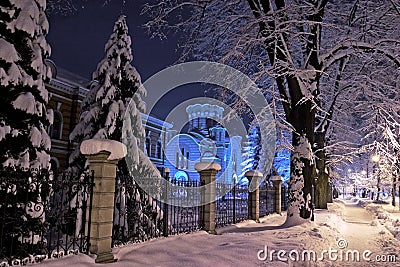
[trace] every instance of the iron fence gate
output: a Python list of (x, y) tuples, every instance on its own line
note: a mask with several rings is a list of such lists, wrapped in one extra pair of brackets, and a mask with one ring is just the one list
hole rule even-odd
[(42, 169), (33, 169), (29, 170), (6, 168), (0, 170), (0, 266), (17, 265), (24, 265), (28, 263), (39, 262), (47, 258), (58, 257), (68, 254), (88, 251), (90, 229), (88, 229), (87, 224), (90, 205), (89, 200), (93, 190), (93, 174), (85, 173), (81, 175), (65, 174), (54, 180), (50, 171)]
[[(248, 185), (217, 183), (216, 182), (217, 201), (216, 199), (215, 217), (215, 221), (216, 227), (221, 227), (226, 225), (231, 224), (237, 223), (248, 219)], [(223, 195), (223, 192), (228, 192), (227, 194)]]

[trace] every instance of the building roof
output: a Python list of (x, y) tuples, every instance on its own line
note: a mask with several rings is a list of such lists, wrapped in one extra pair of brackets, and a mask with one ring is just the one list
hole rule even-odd
[(88, 79), (73, 73), (65, 69), (58, 67), (57, 66), (57, 71), (56, 78), (63, 81), (67, 81), (69, 83), (86, 88), (89, 84), (91, 81)]

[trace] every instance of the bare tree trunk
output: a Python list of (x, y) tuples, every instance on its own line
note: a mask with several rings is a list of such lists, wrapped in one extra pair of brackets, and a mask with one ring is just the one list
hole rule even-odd
[(315, 207), (319, 209), (327, 209), (327, 201), (328, 187), (329, 177), (326, 171), (326, 158), (324, 146), (325, 146), (325, 136), (324, 132), (316, 132), (315, 135), (315, 144), (317, 149), (315, 153), (316, 157), (316, 167), (318, 171), (316, 185), (316, 192)]
[[(333, 203), (333, 193), (332, 182), (329, 177), (328, 180), (326, 195), (327, 203)], [(328, 172), (328, 177), (329, 175), (329, 174)]]
[(396, 193), (396, 173), (394, 170), (392, 173), (392, 206), (395, 206), (396, 204), (396, 195), (395, 197)]
[(292, 110), (290, 120), (296, 131), (293, 134), (292, 140), (293, 150), (291, 157), (291, 176), (289, 182), (289, 202), (288, 213), (285, 225), (288, 226), (297, 224), (303, 220), (310, 220), (313, 212), (312, 201), (312, 191), (314, 166), (312, 146), (314, 133), (315, 121), (315, 113), (311, 106), (311, 102), (307, 102), (300, 104), (295, 100), (291, 99), (297, 103), (292, 105)]

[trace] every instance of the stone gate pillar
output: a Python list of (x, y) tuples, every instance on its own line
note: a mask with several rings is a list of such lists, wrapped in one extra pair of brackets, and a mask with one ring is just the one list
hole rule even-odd
[(116, 170), (118, 161), (126, 156), (126, 149), (125, 145), (117, 141), (101, 139), (91, 139), (83, 141), (80, 148), (82, 154), (85, 155), (89, 162), (89, 169), (94, 171), (94, 181), (95, 185), (93, 190), (92, 208), (90, 230), (90, 239), (89, 252), (97, 255), (95, 263), (110, 263), (115, 261), (113, 254), (111, 252), (112, 231), (113, 225), (114, 201)]
[(249, 219), (259, 222), (259, 186), (258, 186), (262, 177), (264, 176), (260, 172), (253, 170), (245, 172), (245, 176), (249, 182), (249, 188), (252, 183), (256, 186), (254, 191), (250, 192), (249, 191), (248, 202), (248, 213)]
[(283, 213), (282, 212), (282, 182), (283, 180), (281, 176), (272, 176), (271, 179), (272, 182), (274, 187), (275, 193), (275, 212), (279, 214)]
[(213, 162), (200, 162), (195, 165), (195, 169), (199, 172), (200, 176), (200, 180), (204, 188), (202, 192), (205, 205), (203, 205), (203, 209), (200, 215), (204, 230), (211, 234), (216, 234), (215, 228), (215, 206), (216, 188), (215, 179), (216, 175), (221, 169), (221, 165), (217, 163)]

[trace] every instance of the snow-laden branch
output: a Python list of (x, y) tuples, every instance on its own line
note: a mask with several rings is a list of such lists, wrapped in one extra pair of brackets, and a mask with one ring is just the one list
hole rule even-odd
[(322, 67), (321, 71), (325, 71), (338, 61), (352, 54), (359, 52), (371, 53), (372, 52), (377, 52), (382, 54), (392, 61), (400, 69), (400, 60), (399, 56), (391, 51), (386, 47), (379, 46), (382, 44), (389, 42), (394, 42), (400, 45), (400, 41), (386, 39), (384, 40), (380, 40), (372, 44), (364, 42), (353, 40), (347, 40), (340, 43), (319, 57)]

